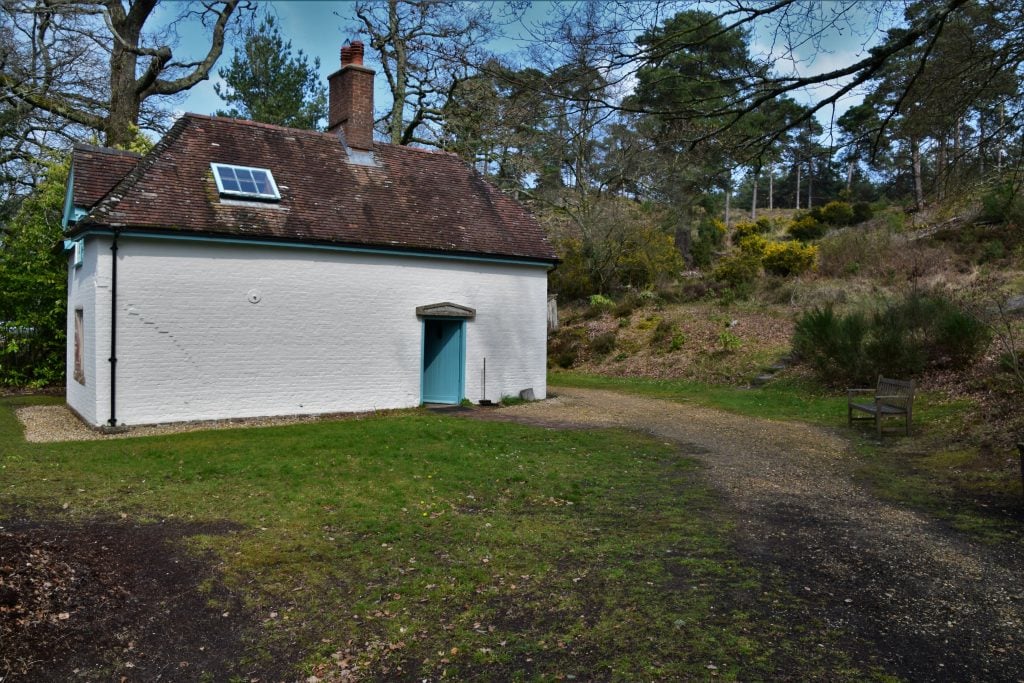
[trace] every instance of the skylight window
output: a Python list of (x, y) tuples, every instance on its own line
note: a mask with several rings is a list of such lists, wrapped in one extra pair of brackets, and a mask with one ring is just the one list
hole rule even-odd
[(280, 196), (276, 184), (270, 171), (266, 169), (212, 163), (211, 165), (220, 195), (267, 200), (279, 200)]

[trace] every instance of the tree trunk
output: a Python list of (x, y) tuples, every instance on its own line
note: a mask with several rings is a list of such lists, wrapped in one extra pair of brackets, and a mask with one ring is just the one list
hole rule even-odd
[(814, 173), (813, 158), (808, 163), (808, 173), (807, 178), (808, 184), (807, 207), (808, 211), (813, 208), (813, 177)]
[(760, 172), (760, 168), (756, 168), (755, 167), (753, 177), (752, 205), (751, 208), (751, 220), (756, 222), (757, 214), (757, 206), (758, 184)]
[(1004, 103), (1000, 103), (999, 126), (995, 138), (998, 142), (997, 153), (997, 171), (1001, 176), (1002, 172), (1003, 148), (999, 138), (1003, 133), (1005, 111), (1005, 107)]
[(956, 174), (961, 165), (963, 126), (963, 117), (958, 117), (956, 121), (954, 138), (953, 143), (953, 152), (951, 164), (951, 171)]
[(725, 188), (725, 214), (724, 218), (727, 232), (731, 226), (730, 209), (731, 189), (730, 184), (728, 181)]
[(937, 158), (934, 188), (935, 196), (940, 200), (944, 198), (945, 194), (944, 190), (947, 177), (948, 151), (948, 138), (946, 134), (942, 134), (940, 141)]
[(918, 211), (923, 210), (924, 206), (924, 202), (923, 185), (921, 169), (921, 158), (919, 141), (915, 136), (910, 139), (912, 162), (912, 168), (915, 197), (915, 204)]
[(690, 226), (688, 224), (684, 225), (677, 225), (674, 236), (675, 245), (685, 262), (688, 268), (692, 268), (693, 264), (692, 247), (692, 239)]
[(986, 145), (985, 120), (983, 115), (979, 114), (979, 142), (978, 146), (979, 168), (979, 175), (984, 178), (985, 172), (985, 155)]
[(855, 158), (851, 156), (849, 160), (848, 165), (846, 184), (846, 190), (848, 198), (852, 198), (852, 185), (856, 164)]
[(801, 175), (802, 166), (798, 161), (796, 168), (797, 173), (796, 184), (795, 205), (795, 209), (798, 210), (800, 209)]
[(111, 147), (127, 148), (134, 137), (141, 105), (141, 96), (137, 82), (138, 54), (130, 48), (139, 46), (143, 23), (155, 6), (155, 0), (138, 1), (127, 14), (120, 0), (109, 0), (106, 4), (111, 24), (117, 35), (114, 37), (110, 60), (110, 108), (103, 127), (104, 145)]
[(769, 164), (769, 174), (768, 178), (769, 182), (768, 195), (768, 207), (769, 211), (773, 211), (773, 196), (774, 190), (773, 186), (774, 174), (774, 168), (773, 164)]

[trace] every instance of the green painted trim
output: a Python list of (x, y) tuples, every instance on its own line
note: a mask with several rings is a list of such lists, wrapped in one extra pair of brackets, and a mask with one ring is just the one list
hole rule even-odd
[(461, 322), (460, 337), (460, 383), (458, 395), (459, 395), (459, 403), (466, 398), (466, 357), (467, 335), (467, 320), (463, 319)]
[[(407, 256), (421, 258), (462, 261), (498, 263), (539, 267), (553, 269), (557, 263), (528, 259), (519, 260), (514, 258), (447, 254), (431, 252), (383, 248), (301, 243), (199, 235), (173, 235), (125, 230), (117, 232), (120, 238), (135, 238), (177, 241), (193, 241), (240, 245), (263, 246), (355, 253), (395, 256)], [(81, 238), (91, 236), (112, 236), (111, 232), (99, 230), (85, 230), (75, 236)]]
[(84, 238), (78, 238), (80, 239), (71, 240), (67, 239), (63, 240), (63, 248), (65, 252), (73, 252), (73, 266), (77, 268), (82, 266), (84, 262), (84, 253), (85, 245)]
[(419, 405), (424, 406), (424, 385), (425, 361), (426, 331), (426, 324), (427, 320), (425, 318), (421, 318), (421, 334), (420, 369), (419, 373), (420, 395)]
[(72, 163), (67, 179), (62, 214), (62, 229), (66, 231), (72, 219), (74, 208), (72, 203), (74, 179), (74, 167)]

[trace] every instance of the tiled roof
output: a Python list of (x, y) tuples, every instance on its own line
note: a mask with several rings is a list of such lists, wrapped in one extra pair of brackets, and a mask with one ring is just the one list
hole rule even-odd
[(137, 153), (93, 146), (84, 144), (76, 144), (73, 151), (73, 164), (75, 176), (72, 201), (74, 206), (91, 208), (112, 190), (111, 189), (133, 169), (142, 156)]
[[(349, 163), (345, 148), (337, 135), (237, 120), (188, 114), (181, 118), (165, 136), (77, 226), (75, 231), (98, 225), (145, 230), (468, 254), (476, 254), (553, 261), (557, 258), (538, 222), (522, 205), (496, 188), (454, 155), (385, 144), (374, 144), (375, 166)], [(272, 171), (282, 198), (277, 203), (221, 199), (211, 172), (210, 162), (265, 168)]]

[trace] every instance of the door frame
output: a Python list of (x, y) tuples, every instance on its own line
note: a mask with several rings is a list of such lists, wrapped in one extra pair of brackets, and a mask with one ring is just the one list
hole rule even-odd
[(458, 323), (459, 355), (458, 397), (452, 405), (458, 405), (465, 397), (466, 353), (466, 333), (467, 327), (465, 319), (448, 316), (421, 316), (421, 340), (419, 380), (420, 390), (420, 397), (419, 404), (424, 406), (424, 387), (426, 339), (426, 328), (428, 322), (435, 321), (454, 323)]

